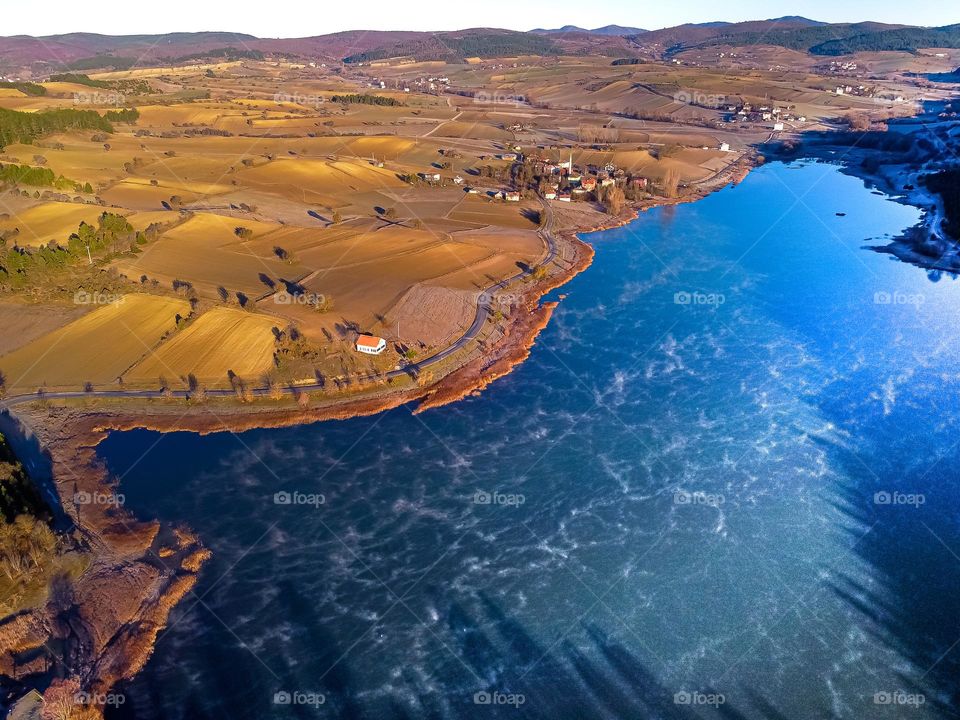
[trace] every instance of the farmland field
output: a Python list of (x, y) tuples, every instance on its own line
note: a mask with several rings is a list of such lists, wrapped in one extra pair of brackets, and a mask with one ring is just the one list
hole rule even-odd
[(162, 345), (129, 371), (125, 378), (132, 383), (144, 385), (156, 384), (160, 376), (186, 385), (189, 374), (210, 386), (230, 386), (228, 373), (232, 372), (248, 381), (259, 381), (261, 375), (271, 368), (274, 345), (272, 329), (281, 323), (275, 318), (220, 306), (203, 314), (182, 331)]
[[(61, 131), (3, 148), (1, 161), (48, 169), (65, 189), (21, 185), (2, 189), (0, 232), (12, 264), (25, 264), (27, 275), (0, 274), (0, 296), (31, 288), (15, 301), (35, 308), (9, 324), (24, 331), (1, 346), (0, 368), (8, 387), (27, 389), (126, 383), (156, 386), (161, 375), (180, 383), (191, 375), (206, 386), (225, 386), (228, 371), (256, 384), (273, 367), (278, 330), (299, 338), (288, 363), (300, 370), (346, 375), (397, 362), (393, 347), (440, 351), (471, 325), (480, 292), (545, 258), (546, 192), (576, 189), (554, 165), (572, 159), (577, 174), (603, 176), (623, 192), (637, 178), (632, 200), (650, 205), (722, 174), (751, 153), (750, 145), (771, 133), (769, 124), (737, 128), (716, 108), (683, 100), (687, 97), (790, 103), (816, 119), (869, 105), (865, 100), (830, 93), (809, 66), (734, 70), (698, 51), (702, 68), (666, 63), (611, 64), (610, 58), (588, 55), (465, 63), (384, 61), (365, 68), (244, 59), (92, 73), (93, 85), (60, 81), (46, 84), (46, 95), (0, 89), (0, 107), (37, 112), (79, 106), (102, 114), (128, 104), (131, 114), (112, 123), (112, 131)], [(595, 227), (610, 220), (603, 191), (575, 192), (575, 203), (549, 203), (556, 227)], [(96, 287), (128, 298), (122, 305), (95, 308), (70, 305), (76, 291)], [(356, 357), (353, 343), (358, 333), (380, 333), (392, 349), (376, 361)], [(91, 256), (68, 238), (87, 222), (84, 244), (95, 242)], [(177, 315), (190, 319), (161, 343)], [(522, 191), (522, 202), (504, 202), (500, 192)], [(117, 219), (110, 230), (97, 227), (104, 212)], [(544, 269), (552, 275), (565, 267), (556, 259)], [(889, 56), (873, 55), (870, 63), (895, 62)], [(755, 59), (777, 56), (757, 49)]]
[(132, 366), (151, 352), (165, 334), (174, 329), (177, 315), (187, 315), (190, 310), (189, 303), (182, 300), (141, 294), (124, 296), (120, 300), (97, 309), (59, 329), (49, 333), (12, 352), (0, 357), (0, 370), (4, 373), (8, 387), (32, 391), (39, 388), (79, 390), (88, 381), (96, 386), (113, 385)]
[(8, 218), (0, 219), (0, 232), (18, 230), (17, 240), (21, 245), (30, 246), (44, 245), (51, 241), (63, 241), (76, 231), (81, 221), (93, 225), (104, 210), (95, 206), (55, 202), (39, 204), (19, 211), (15, 215)]

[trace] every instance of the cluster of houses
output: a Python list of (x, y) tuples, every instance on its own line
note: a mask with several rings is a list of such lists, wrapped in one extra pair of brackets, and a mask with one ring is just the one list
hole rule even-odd
[[(450, 82), (448, 77), (427, 77), (415, 79), (411, 81), (401, 80), (391, 80), (391, 88), (408, 93), (414, 88), (421, 91), (433, 91), (444, 90), (449, 86)], [(386, 80), (375, 78), (367, 84), (372, 88), (387, 89), (388, 85)]]
[[(543, 191), (544, 199), (569, 202), (601, 189), (615, 186), (628, 187), (634, 190), (645, 190), (648, 186), (648, 178), (631, 175), (611, 162), (601, 167), (592, 163), (581, 169), (574, 165), (571, 153), (566, 160), (554, 160), (535, 154), (524, 156), (518, 147), (514, 151), (506, 151), (496, 155), (498, 159), (510, 162), (530, 162), (534, 174), (542, 180), (551, 177)], [(519, 202), (523, 199), (521, 191), (509, 189), (485, 191), (469, 185), (464, 185), (465, 179), (459, 174), (451, 178), (454, 185), (462, 186), (465, 193), (478, 195), (482, 192), (491, 199), (509, 202)], [(435, 184), (442, 182), (441, 173), (432, 171), (418, 172), (418, 177), (424, 182)], [(720, 149), (728, 151), (730, 146), (724, 142)]]
[(560, 190), (561, 182), (550, 183), (544, 193), (545, 199), (563, 202), (570, 202), (575, 199), (594, 192), (599, 188), (629, 185), (638, 190), (647, 189), (648, 179), (644, 177), (629, 176), (626, 171), (610, 162), (602, 167), (589, 164), (582, 173), (573, 163), (572, 156), (565, 161), (554, 162), (540, 157), (532, 157), (534, 172), (541, 176), (556, 176), (560, 179), (565, 179), (565, 190)]
[(858, 71), (858, 63), (851, 61), (832, 61), (828, 64), (820, 65), (815, 68), (815, 72), (822, 74), (844, 74)]
[[(731, 123), (746, 122), (756, 123), (765, 122), (772, 122), (774, 131), (780, 131), (784, 129), (784, 122), (794, 121), (801, 122), (806, 122), (806, 116), (796, 116), (786, 108), (765, 105), (755, 106), (749, 103), (744, 103), (740, 105), (729, 105), (724, 109), (727, 113), (726, 121)], [(729, 145), (725, 148), (721, 147), (721, 150), (729, 151)]]
[(897, 95), (884, 91), (862, 85), (853, 86), (849, 85), (837, 85), (834, 90), (834, 93), (839, 96), (845, 95), (857, 97), (878, 98), (891, 102), (902, 103), (906, 99), (901, 95)]

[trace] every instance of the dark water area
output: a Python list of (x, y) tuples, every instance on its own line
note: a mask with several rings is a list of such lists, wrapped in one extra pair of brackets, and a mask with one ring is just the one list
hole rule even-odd
[(764, 166), (741, 183), (696, 203), (651, 211), (624, 228), (585, 236), (598, 249), (594, 266), (559, 291), (566, 294), (527, 362), (476, 398), (415, 416), (405, 407), (372, 417), (292, 428), (206, 436), (139, 431), (112, 434), (99, 448), (136, 515), (190, 526), (214, 553), (194, 592), (176, 608), (145, 670), (122, 690), (127, 700), (110, 717), (158, 720), (217, 718), (763, 718), (782, 719), (955, 717), (960, 665), (960, 421), (960, 284), (864, 249), (917, 223), (918, 211), (875, 194), (831, 164), (802, 162)]
[(932, 82), (945, 83), (960, 83), (960, 69), (954, 72), (932, 73), (908, 73), (907, 77), (918, 77)]

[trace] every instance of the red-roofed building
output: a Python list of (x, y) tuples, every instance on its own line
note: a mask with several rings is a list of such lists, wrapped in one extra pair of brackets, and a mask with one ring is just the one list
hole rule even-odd
[(356, 341), (356, 350), (362, 353), (374, 355), (378, 355), (386, 349), (386, 340), (380, 337), (367, 335), (359, 335)]

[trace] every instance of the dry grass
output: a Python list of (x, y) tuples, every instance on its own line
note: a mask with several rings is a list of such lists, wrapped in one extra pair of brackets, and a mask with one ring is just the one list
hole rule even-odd
[(0, 336), (0, 356), (25, 345), (38, 338), (63, 326), (88, 311), (90, 309), (84, 306), (48, 307), (11, 301), (9, 302), (0, 302), (0, 327), (4, 328)]
[(177, 314), (189, 314), (189, 303), (183, 300), (149, 295), (136, 294), (126, 296), (119, 302), (102, 307), (0, 358), (0, 367), (5, 377), (8, 388), (29, 391), (45, 386), (51, 389), (79, 390), (85, 382), (101, 385), (113, 384), (129, 368), (150, 352), (164, 334), (174, 328)]
[(228, 372), (232, 372), (249, 382), (257, 382), (261, 376), (272, 367), (275, 342), (272, 328), (283, 325), (277, 318), (230, 308), (220, 307), (206, 312), (148, 356), (127, 374), (126, 379), (133, 383), (158, 382), (159, 377), (184, 380), (191, 374), (208, 387), (229, 386)]
[(16, 243), (21, 246), (36, 247), (52, 241), (65, 244), (72, 233), (76, 232), (82, 221), (95, 226), (98, 217), (104, 212), (103, 208), (91, 205), (51, 202), (45, 202), (18, 212), (8, 219), (0, 220), (0, 232), (19, 229), (19, 233), (16, 237)]

